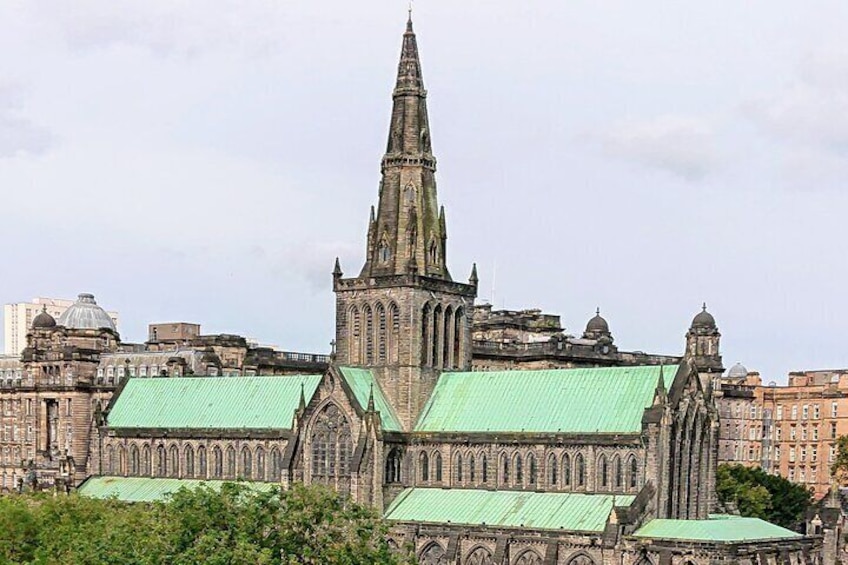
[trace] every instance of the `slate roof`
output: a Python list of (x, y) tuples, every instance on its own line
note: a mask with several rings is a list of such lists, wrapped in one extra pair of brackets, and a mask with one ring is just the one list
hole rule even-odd
[(321, 374), (292, 376), (143, 378), (130, 378), (118, 396), (108, 415), (107, 424), (113, 428), (176, 428), (199, 429), (290, 429), (295, 411), (298, 407), (302, 389), (307, 403), (314, 393), (321, 379)]
[(434, 523), (444, 523), (511, 528), (525, 528), (582, 532), (602, 532), (614, 506), (629, 506), (635, 497), (631, 495), (618, 495), (571, 493), (548, 493), (513, 491), (495, 491), (466, 489), (408, 488), (397, 497), (386, 511), (384, 517), (389, 520), (405, 522)]
[[(80, 495), (96, 498), (114, 498), (128, 502), (150, 502), (164, 500), (169, 493), (173, 493), (184, 487), (190, 489), (194, 489), (203, 484), (207, 485), (214, 489), (219, 489), (225, 481), (205, 481), (186, 479), (123, 477), (100, 476), (88, 478), (77, 490)], [(278, 485), (274, 483), (254, 482), (243, 482), (253, 489), (259, 491), (269, 491)]]
[(666, 387), (674, 378), (679, 366), (636, 366), (626, 367), (447, 373), (442, 374), (414, 429), (419, 432), (519, 432), (542, 433), (640, 433), (643, 410), (652, 404), (661, 370)]
[(383, 429), (389, 431), (403, 431), (400, 422), (383, 393), (378, 383), (369, 369), (346, 367), (339, 367), (341, 372), (361, 407), (367, 409), (369, 396), (373, 390), (375, 408), (380, 414)]
[(634, 537), (643, 538), (719, 543), (732, 543), (802, 538), (800, 534), (757, 518), (749, 518), (725, 515), (711, 515), (709, 520), (691, 520), (657, 519), (650, 521), (634, 533)]

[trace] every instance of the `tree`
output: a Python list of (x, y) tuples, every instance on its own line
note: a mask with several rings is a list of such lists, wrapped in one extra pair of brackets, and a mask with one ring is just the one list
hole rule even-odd
[(836, 458), (831, 467), (831, 477), (835, 479), (839, 485), (844, 484), (848, 478), (848, 436), (843, 435), (838, 438), (837, 443), (837, 451)]
[(743, 516), (760, 518), (787, 528), (797, 528), (804, 518), (806, 512), (812, 501), (812, 492), (804, 486), (793, 483), (779, 476), (770, 474), (758, 468), (751, 468), (740, 465), (719, 465), (717, 472), (716, 491), (720, 502), (724, 504), (731, 503), (735, 504)]

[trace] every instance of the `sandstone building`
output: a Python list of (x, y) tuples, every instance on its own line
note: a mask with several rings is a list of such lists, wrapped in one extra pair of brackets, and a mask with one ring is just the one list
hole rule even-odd
[[(125, 369), (122, 379), (98, 381), (103, 356), (118, 356), (128, 367), (137, 362), (130, 356), (159, 354), (159, 342), (123, 352), (117, 333), (107, 327), (68, 328), (44, 318), (33, 324), (22, 373), (46, 388), (12, 382), (8, 395), (15, 399), (33, 398), (44, 429), (36, 435), (34, 474), (51, 475), (53, 460), (71, 467), (72, 482), (83, 494), (138, 500), (159, 496), (191, 481), (244, 478), (256, 485), (324, 484), (380, 510), (392, 524), (391, 544), (412, 545), (421, 564), (495, 565), (709, 564), (820, 563), (822, 537), (795, 533), (759, 520), (719, 514), (714, 489), (720, 419), (716, 404), (721, 363), (718, 326), (705, 308), (694, 317), (680, 358), (617, 357), (608, 325), (598, 316), (573, 343), (544, 319), (506, 330), (474, 307), (478, 279), (473, 266), (467, 281), (454, 280), (447, 263), (447, 218), (437, 199), (436, 168), (416, 36), (410, 20), (404, 33), (377, 207), (371, 210), (364, 267), (347, 277), (337, 259), (332, 276), (336, 304), (334, 356), (325, 368), (305, 367), (297, 373), (261, 370), (262, 357), (238, 347), (238, 339), (190, 337), (187, 342), (203, 347), (199, 365), (179, 361), (174, 344), (193, 328), (168, 329), (168, 378), (144, 378)], [(572, 350), (532, 359), (490, 356), (475, 372), (474, 315), (490, 319), (476, 329), (488, 340), (536, 340)], [(54, 421), (61, 430), (66, 397), (71, 397), (71, 417), (90, 423), (84, 438), (74, 434), (67, 456), (51, 431)], [(238, 379), (219, 376), (237, 370)]]

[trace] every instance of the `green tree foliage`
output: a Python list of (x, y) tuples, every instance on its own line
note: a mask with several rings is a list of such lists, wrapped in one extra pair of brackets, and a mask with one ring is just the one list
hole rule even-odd
[(836, 459), (831, 467), (831, 476), (838, 481), (840, 485), (845, 484), (848, 480), (848, 436), (840, 436), (837, 441), (837, 452)]
[(0, 564), (151, 565), (165, 564), (182, 565), (267, 565), (316, 564), (361, 565), (371, 564), (400, 565), (412, 563), (411, 556), (390, 552), (386, 539), (387, 528), (371, 510), (345, 501), (328, 489), (297, 486), (289, 491), (257, 492), (240, 483), (228, 483), (219, 490), (206, 486), (193, 490), (180, 490), (165, 502), (150, 504), (128, 504), (113, 500), (98, 500), (78, 496), (16, 495), (0, 497)]
[(751, 468), (740, 465), (719, 465), (717, 472), (716, 492), (722, 504), (735, 503), (741, 515), (760, 518), (787, 528), (797, 528), (804, 518), (805, 513), (812, 501), (812, 492), (803, 486), (791, 482), (780, 476), (769, 474), (758, 468)]

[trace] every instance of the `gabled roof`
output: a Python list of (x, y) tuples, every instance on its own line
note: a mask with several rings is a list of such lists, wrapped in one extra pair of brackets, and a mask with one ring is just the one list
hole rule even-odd
[(410, 488), (405, 490), (397, 497), (386, 511), (384, 517), (389, 520), (404, 522), (433, 523), (444, 523), (512, 528), (525, 528), (582, 532), (602, 532), (614, 506), (629, 506), (634, 499), (632, 495), (611, 495), (572, 493), (548, 493), (513, 491), (496, 491), (464, 489)]
[[(164, 500), (168, 494), (173, 493), (184, 487), (188, 489), (195, 489), (202, 484), (207, 485), (214, 489), (219, 489), (224, 482), (215, 480), (205, 481), (186, 479), (151, 478), (129, 477), (117, 477), (102, 476), (89, 478), (77, 489), (80, 495), (96, 498), (114, 498), (128, 502), (150, 502)], [(255, 482), (243, 482), (255, 491), (268, 491), (280, 485), (275, 483)]]
[(179, 428), (202, 429), (290, 429), (295, 411), (298, 407), (302, 389), (308, 403), (321, 379), (322, 375), (300, 375), (294, 376), (143, 378), (138, 377), (130, 378), (115, 400), (108, 415), (107, 426), (114, 428)]
[(708, 520), (691, 520), (657, 519), (652, 520), (634, 533), (634, 537), (645, 538), (720, 543), (747, 542), (771, 540), (793, 539), (802, 538), (801, 534), (792, 531), (757, 518), (749, 518), (726, 515), (711, 515)]
[(415, 427), (417, 432), (517, 432), (540, 433), (640, 433), (644, 409), (651, 406), (661, 370), (666, 383), (672, 382), (678, 366), (634, 366), (624, 367), (449, 373), (442, 374)]
[(387, 431), (403, 431), (400, 422), (383, 393), (378, 383), (369, 369), (346, 367), (340, 367), (339, 369), (353, 393), (362, 410), (367, 409), (370, 394), (373, 390), (374, 402), (374, 407), (380, 414), (383, 429)]

